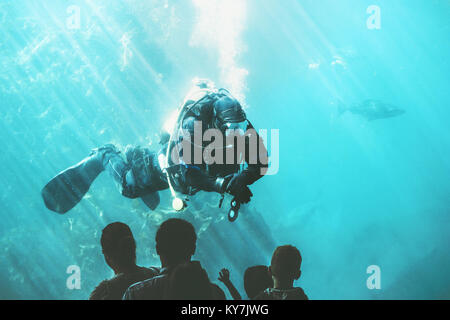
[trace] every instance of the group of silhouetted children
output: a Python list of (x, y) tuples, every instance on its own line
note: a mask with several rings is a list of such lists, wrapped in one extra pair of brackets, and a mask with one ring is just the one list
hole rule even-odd
[[(104, 228), (101, 237), (102, 252), (109, 267), (114, 271), (115, 275), (112, 279), (102, 281), (91, 294), (90, 300), (226, 300), (225, 294), (222, 289), (210, 281), (207, 273), (199, 261), (191, 261), (196, 249), (197, 236), (192, 224), (182, 219), (169, 219), (161, 224), (156, 234), (156, 251), (160, 258), (161, 268), (146, 268), (136, 265), (136, 242), (130, 229), (126, 224), (118, 222), (113, 223)], [(302, 258), (298, 249), (289, 245), (284, 245), (276, 248), (273, 254), (270, 266), (254, 266), (247, 269), (244, 275), (244, 285), (247, 296), (252, 300), (308, 300), (302, 289), (294, 287), (294, 281), (300, 278)], [(230, 272), (226, 269), (222, 269), (219, 274), (218, 280), (225, 285), (233, 299), (238, 300), (243, 299), (230, 280)]]

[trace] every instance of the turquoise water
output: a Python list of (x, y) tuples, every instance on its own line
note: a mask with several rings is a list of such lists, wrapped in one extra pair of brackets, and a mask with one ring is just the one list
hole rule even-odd
[[(242, 276), (247, 266), (269, 263), (272, 250), (280, 244), (295, 244), (303, 254), (302, 278), (297, 282), (312, 299), (424, 299), (450, 298), (450, 222), (449, 35), (450, 2), (446, 0), (423, 1), (401, 0), (241, 1), (195, 0), (191, 1), (143, 0), (103, 1), (48, 1), (0, 0), (0, 91), (1, 145), (0, 299), (85, 299), (98, 282), (113, 275), (104, 262), (99, 244), (101, 229), (113, 220), (130, 224), (138, 244), (138, 264), (160, 266), (154, 247), (154, 235), (158, 225), (168, 217), (181, 216), (195, 224), (199, 237), (195, 258), (202, 261), (211, 279), (216, 279), (220, 268), (227, 267), (240, 292), (244, 294)], [(92, 148), (111, 142), (123, 147), (129, 144), (158, 148), (158, 133), (168, 114), (178, 107), (195, 76), (211, 78), (217, 85), (227, 87), (245, 103), (248, 116), (257, 128), (279, 129), (279, 173), (262, 178), (251, 188), (255, 196), (233, 225), (226, 220), (226, 208), (218, 209), (219, 196), (201, 193), (181, 215), (170, 210), (170, 193), (162, 193), (162, 205), (152, 213), (140, 201), (123, 198), (108, 175), (103, 173), (95, 182), (86, 198), (73, 210), (62, 216), (46, 210), (39, 191), (55, 174), (87, 156)], [(407, 110), (402, 116), (372, 122), (350, 112), (338, 117), (337, 103), (356, 104), (368, 99), (377, 99)], [(381, 290), (368, 290), (366, 269), (373, 264), (381, 268)], [(81, 268), (81, 290), (69, 290), (66, 284), (70, 264)], [(381, 29), (368, 29), (366, 9), (371, 5), (380, 7)]]

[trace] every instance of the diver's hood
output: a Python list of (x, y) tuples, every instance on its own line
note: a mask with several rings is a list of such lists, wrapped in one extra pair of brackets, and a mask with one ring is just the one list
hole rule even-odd
[(228, 96), (225, 96), (220, 99), (214, 104), (214, 108), (217, 128), (224, 130), (234, 127), (233, 123), (234, 124), (239, 124), (247, 122), (247, 118), (245, 113), (238, 101)]

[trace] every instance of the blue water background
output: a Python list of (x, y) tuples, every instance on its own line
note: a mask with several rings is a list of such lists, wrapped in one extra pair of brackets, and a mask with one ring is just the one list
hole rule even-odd
[[(450, 126), (449, 1), (363, 0), (243, 1), (236, 6), (236, 27), (228, 40), (225, 32), (196, 40), (195, 34), (202, 16), (201, 1), (128, 0), (120, 1), (46, 1), (0, 0), (0, 189), (0, 299), (85, 299), (99, 281), (112, 276), (103, 259), (99, 243), (101, 229), (113, 220), (128, 223), (136, 236), (139, 265), (160, 266), (154, 247), (154, 234), (161, 221), (178, 215), (170, 210), (170, 193), (162, 193), (163, 203), (155, 213), (148, 210), (140, 201), (123, 198), (106, 172), (96, 180), (85, 200), (63, 217), (45, 209), (39, 191), (55, 174), (86, 157), (92, 148), (111, 142), (123, 147), (129, 144), (159, 148), (157, 135), (168, 114), (180, 104), (194, 76), (211, 78), (221, 87), (234, 82), (226, 77), (233, 66), (244, 72), (237, 82), (249, 117), (256, 128), (279, 129), (279, 173), (265, 177), (253, 186), (254, 199), (234, 225), (225, 220), (226, 208), (217, 209), (218, 196), (201, 194), (182, 215), (196, 226), (199, 237), (195, 258), (201, 260), (213, 281), (222, 267), (230, 268), (232, 280), (245, 297), (242, 280), (244, 270), (254, 264), (269, 264), (272, 250), (280, 244), (295, 244), (303, 254), (302, 277), (297, 283), (313, 299), (420, 299), (450, 298)], [(407, 110), (403, 116), (370, 122), (350, 112), (338, 117), (337, 107), (339, 100), (349, 105), (374, 98)], [(81, 268), (82, 290), (68, 290), (66, 267), (77, 264)], [(381, 290), (368, 290), (366, 267), (377, 264), (381, 270)], [(381, 10), (381, 30), (367, 29), (368, 5), (378, 5)], [(80, 28), (68, 29), (69, 5), (80, 7)], [(221, 21), (207, 22), (216, 27)]]

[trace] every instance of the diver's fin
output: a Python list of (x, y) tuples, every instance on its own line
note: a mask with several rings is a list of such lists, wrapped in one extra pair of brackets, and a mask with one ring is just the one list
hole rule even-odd
[(60, 173), (55, 177), (42, 189), (41, 193), (45, 204), (48, 209), (58, 213), (63, 214), (72, 209), (76, 204), (80, 202), (89, 189), (92, 183), (104, 169), (102, 162), (94, 155), (83, 160), (74, 166), (67, 169)]
[(152, 211), (156, 209), (158, 206), (160, 202), (160, 197), (158, 192), (153, 192), (153, 193), (146, 195), (140, 198), (143, 200), (143, 201)]

